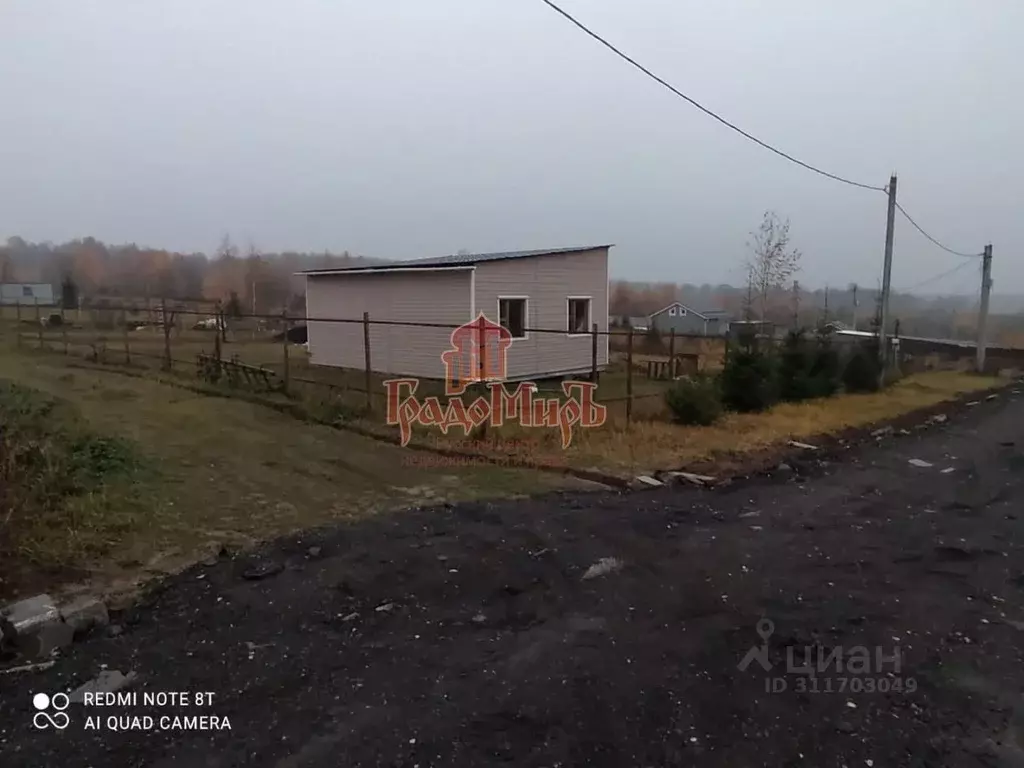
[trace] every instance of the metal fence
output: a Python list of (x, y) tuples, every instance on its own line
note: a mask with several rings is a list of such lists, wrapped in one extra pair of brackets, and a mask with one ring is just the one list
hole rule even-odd
[[(16, 345), (83, 357), (98, 363), (136, 367), (196, 377), (208, 383), (283, 395), (338, 401), (370, 414), (382, 415), (387, 394), (383, 380), (396, 374), (375, 363), (372, 328), (431, 329), (451, 332), (465, 325), (372, 319), (368, 312), (357, 318), (295, 316), (287, 314), (226, 313), (223, 307), (207, 308), (165, 298), (158, 307), (124, 304), (65, 311), (56, 306), (13, 307), (2, 315), (6, 327), (16, 327)], [(636, 418), (638, 406), (649, 413), (660, 411), (666, 385), (674, 378), (703, 368), (706, 361), (713, 366), (724, 350), (725, 339), (672, 333), (659, 337), (629, 329), (601, 331), (595, 323), (588, 334), (590, 338), (589, 380), (598, 383), (598, 401), (621, 409), (627, 422)], [(296, 328), (310, 323), (355, 325), (362, 329), (362, 365), (355, 369), (311, 364), (292, 339)], [(443, 381), (425, 382), (421, 393), (444, 396)], [(566, 335), (568, 329), (526, 328), (525, 333)], [(608, 336), (608, 363), (602, 363), (601, 339)]]

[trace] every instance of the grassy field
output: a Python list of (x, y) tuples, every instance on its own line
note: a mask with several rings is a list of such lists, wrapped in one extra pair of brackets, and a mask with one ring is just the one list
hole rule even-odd
[[(333, 399), (350, 408), (362, 408), (367, 405), (366, 380), (364, 371), (311, 365), (308, 354), (302, 345), (288, 344), (287, 354), (282, 341), (275, 341), (271, 331), (232, 330), (220, 353), (225, 360), (235, 358), (244, 363), (269, 369), (280, 379), (284, 374), (286, 353), (290, 391), (314, 400)], [(104, 331), (92, 327), (38, 328), (23, 324), (19, 337), (23, 348), (29, 350), (41, 348), (62, 353), (65, 349), (74, 357), (92, 356), (99, 362), (122, 364), (129, 362), (134, 366), (161, 370), (165, 355), (165, 342), (162, 329), (149, 327), (129, 330), (120, 327)], [(189, 330), (171, 331), (169, 343), (173, 371), (194, 376), (197, 354), (214, 354), (216, 332)], [(598, 397), (620, 416), (625, 416), (625, 401), (628, 389), (625, 361), (618, 361), (601, 375)], [(662, 411), (661, 396), (669, 382), (646, 379), (638, 366), (634, 371), (632, 386), (635, 414), (654, 416)], [(383, 414), (386, 404), (385, 375), (372, 373), (370, 389), (374, 409)], [(426, 382), (419, 392), (443, 395), (442, 385)], [(9, 340), (15, 339), (14, 325), (7, 324), (6, 329)]]
[(882, 392), (862, 395), (844, 395), (796, 404), (781, 404), (762, 414), (729, 414), (711, 427), (685, 427), (658, 420), (640, 420), (628, 425), (616, 419), (601, 429), (579, 430), (568, 450), (563, 451), (555, 431), (543, 429), (502, 428), (500, 439), (519, 446), (523, 453), (557, 462), (628, 472), (678, 468), (728, 454), (736, 455), (756, 451), (791, 440), (838, 432), (848, 428), (872, 424), (955, 398), (964, 393), (993, 387), (1004, 382), (1000, 379), (953, 371), (940, 371), (909, 376)]
[[(956, 397), (963, 392), (991, 387), (999, 380), (954, 371), (922, 373), (907, 378), (886, 391), (871, 395), (851, 395), (794, 405), (782, 404), (765, 414), (751, 415), (730, 414), (712, 428), (682, 427), (667, 422), (663, 394), (668, 382), (649, 380), (634, 372), (632, 423), (625, 423), (626, 372), (617, 366), (602, 374), (597, 398), (608, 406), (608, 420), (604, 428), (578, 431), (569, 449), (563, 451), (556, 430), (524, 428), (512, 425), (467, 436), (457, 429), (444, 436), (431, 427), (414, 428), (414, 441), (436, 447), (472, 448), (496, 457), (512, 454), (517, 460), (530, 458), (554, 465), (568, 465), (621, 472), (672, 468), (725, 453), (759, 450), (774, 443), (869, 424)], [(365, 429), (393, 438), (398, 430), (381, 423), (385, 407), (383, 377), (372, 377), (375, 413), (369, 418), (356, 412), (366, 404), (364, 373), (310, 365), (303, 347), (289, 346), (289, 369), (293, 382), (292, 386), (318, 415), (337, 413)], [(236, 354), (246, 362), (267, 366), (281, 373), (285, 353), (281, 342), (253, 339), (251, 335), (242, 335), (224, 347), (224, 357)], [(194, 378), (194, 356), (201, 351), (212, 351), (212, 333), (187, 331), (173, 338), (172, 352), (178, 372)], [(128, 337), (134, 365), (143, 364), (159, 370), (163, 348), (162, 333), (146, 329)], [(68, 332), (73, 354), (81, 354), (94, 331), (73, 329)], [(105, 353), (112, 362), (123, 363), (125, 356), (114, 344)], [(42, 339), (52, 350), (61, 348), (51, 330)], [(23, 334), (22, 344), (32, 347), (39, 341)], [(322, 382), (318, 385), (303, 384), (299, 379)], [(647, 358), (638, 353), (639, 363)]]
[[(569, 481), (557, 475), (488, 465), (447, 467), (443, 461), (415, 461), (410, 451), (328, 427), (312, 425), (248, 402), (204, 396), (149, 379), (71, 366), (84, 361), (52, 354), (6, 351), (0, 354), (0, 379), (19, 396), (0, 402), (11, 413), (28, 413), (18, 445), (40, 444), (47, 459), (58, 457), (43, 477), (23, 468), (8, 475), (18, 479), (24, 498), (35, 498), (29, 486), (45, 487), (79, 459), (80, 445), (108, 447), (115, 459), (114, 468), (64, 491), (57, 490), (17, 517), (1, 515), (4, 569), (0, 575), (0, 596), (23, 586), (86, 575), (109, 585), (130, 586), (146, 576), (176, 570), (213, 546), (243, 547), (273, 536), (342, 519), (413, 505), (450, 500), (498, 497), (564, 487)], [(12, 499), (12, 483), (7, 484), (4, 498)]]

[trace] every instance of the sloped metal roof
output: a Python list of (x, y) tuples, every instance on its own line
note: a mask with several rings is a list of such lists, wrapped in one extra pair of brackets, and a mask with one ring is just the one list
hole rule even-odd
[(428, 269), (438, 267), (469, 267), (478, 263), (552, 255), (578, 253), (593, 250), (612, 247), (611, 243), (599, 245), (530, 250), (469, 254), (460, 254), (392, 262), (379, 265), (307, 270), (304, 274), (314, 273), (318, 274), (351, 272), (386, 271), (394, 269)]

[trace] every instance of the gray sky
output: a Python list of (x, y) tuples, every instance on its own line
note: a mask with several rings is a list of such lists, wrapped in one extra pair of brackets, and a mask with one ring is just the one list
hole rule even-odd
[[(187, 251), (213, 251), (223, 231), (267, 250), (343, 250), (385, 258), (613, 242), (612, 276), (680, 282), (740, 282), (745, 243), (767, 207), (791, 218), (794, 241), (804, 252), (803, 283), (874, 286), (880, 274), (886, 197), (820, 178), (753, 145), (648, 80), (537, 0), (64, 0), (5, 0), (0, 8), (0, 97), (5, 107), (0, 116), (0, 235), (58, 241), (85, 235)], [(959, 251), (994, 243), (996, 292), (1024, 290), (1024, 219), (1018, 209), (1024, 197), (1024, 68), (1020, 62), (1024, 7), (1020, 0), (745, 0), (560, 0), (563, 7), (697, 100), (782, 150), (839, 174), (883, 187), (893, 169), (899, 174), (900, 201), (924, 228)], [(958, 264), (898, 220), (893, 285), (910, 285)], [(969, 267), (931, 289), (972, 289), (978, 274)]]

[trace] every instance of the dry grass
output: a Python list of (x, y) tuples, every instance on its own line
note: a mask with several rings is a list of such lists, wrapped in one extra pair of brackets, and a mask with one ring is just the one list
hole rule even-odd
[[(577, 431), (570, 447), (563, 452), (556, 430), (510, 426), (490, 431), (486, 439), (498, 442), (498, 448), (488, 452), (509, 451), (551, 463), (625, 471), (670, 469), (729, 453), (753, 452), (789, 440), (833, 433), (886, 420), (954, 398), (963, 393), (997, 386), (1002, 379), (950, 371), (917, 374), (902, 380), (884, 392), (860, 395), (845, 395), (798, 404), (780, 404), (764, 414), (729, 414), (711, 427), (683, 427), (664, 422), (640, 420), (628, 426), (612, 411), (611, 423), (600, 428)], [(436, 434), (424, 438), (442, 446), (465, 439), (460, 432), (447, 438)], [(486, 445), (477, 444), (477, 448), (489, 449)]]
[(131, 493), (144, 499), (143, 511), (118, 503), (104, 504), (109, 520), (78, 514), (76, 526), (55, 526), (43, 537), (36, 530), (19, 556), (40, 565), (82, 566), (101, 577), (133, 579), (147, 572), (163, 572), (195, 560), (196, 553), (214, 542), (240, 547), (277, 535), (343, 519), (419, 504), (512, 495), (564, 487), (567, 480), (557, 475), (486, 465), (452, 466), (400, 448), (327, 427), (312, 425), (248, 402), (200, 395), (144, 377), (131, 377), (89, 368), (71, 368), (62, 356), (9, 352), (0, 355), (0, 376), (61, 402), (63, 411), (94, 434), (129, 442), (145, 465), (158, 470)]
[[(511, 426), (472, 436), (476, 441), (469, 446), (494, 457), (540, 460), (550, 464), (623, 471), (675, 467), (730, 452), (755, 451), (788, 439), (818, 435), (884, 420), (955, 397), (962, 392), (993, 386), (997, 380), (956, 372), (923, 373), (911, 376), (881, 394), (845, 396), (801, 404), (783, 404), (760, 416), (730, 414), (713, 427), (680, 427), (667, 422), (663, 393), (668, 383), (649, 380), (637, 373), (633, 377), (632, 425), (626, 426), (626, 372), (616, 365), (602, 376), (597, 396), (608, 408), (608, 423), (600, 429), (578, 430), (569, 449), (563, 451), (556, 431), (548, 429), (533, 429)], [(293, 387), (313, 409), (329, 415), (332, 411), (350, 418), (366, 404), (364, 373), (310, 365), (303, 347), (291, 345), (289, 355)], [(240, 339), (223, 347), (225, 357), (237, 354), (244, 361), (282, 370), (283, 354), (281, 342)], [(174, 339), (172, 349), (178, 371), (193, 377), (195, 353), (212, 350), (212, 333), (186, 331)], [(142, 331), (130, 338), (131, 349), (151, 356), (132, 359), (158, 369), (164, 344), (160, 332)], [(397, 430), (380, 423), (385, 407), (383, 376), (371, 378), (376, 418), (360, 421), (360, 425), (393, 438)], [(455, 429), (446, 437), (433, 428), (414, 428), (415, 441), (432, 445), (466, 447), (467, 436)], [(294, 382), (298, 377), (330, 384), (331, 388)], [(108, 351), (114, 362), (124, 361), (115, 348)], [(718, 344), (719, 340), (696, 340), (699, 345)], [(58, 349), (50, 332), (47, 340), (51, 349)], [(82, 330), (83, 340), (91, 332)]]

